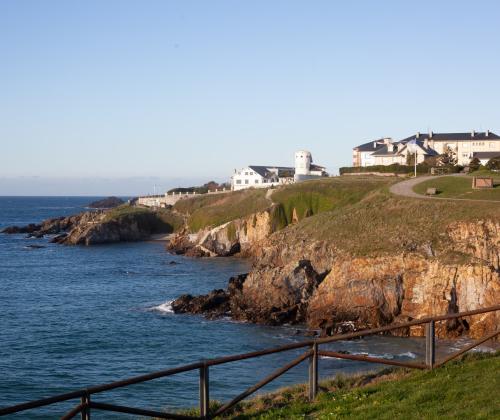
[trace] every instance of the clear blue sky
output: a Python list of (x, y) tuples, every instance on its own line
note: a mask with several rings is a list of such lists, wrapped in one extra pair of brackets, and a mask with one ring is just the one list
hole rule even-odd
[(418, 131), (463, 131), (487, 129), (500, 132), (500, 1), (350, 1), (150, 1), (48, 1), (0, 0), (0, 194), (133, 194), (150, 191), (154, 182), (162, 188), (212, 179), (227, 180), (234, 168), (249, 164), (293, 164), (293, 152), (300, 147), (311, 151), (316, 161), (332, 170), (350, 163), (352, 146), (384, 135), (398, 139)]

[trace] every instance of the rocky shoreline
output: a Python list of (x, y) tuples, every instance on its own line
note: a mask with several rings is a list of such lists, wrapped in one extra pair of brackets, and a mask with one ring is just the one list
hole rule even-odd
[(49, 242), (70, 245), (91, 245), (148, 240), (153, 235), (171, 233), (174, 228), (166, 223), (153, 211), (139, 211), (115, 215), (108, 210), (92, 210), (71, 216), (47, 219), (40, 224), (31, 224), (24, 226), (13, 226), (3, 229), (0, 233), (9, 234), (25, 234), (29, 237), (42, 238), (46, 236), (51, 236)]
[[(250, 247), (247, 251), (254, 261), (250, 273), (231, 279), (226, 290), (215, 290), (208, 294), (194, 297), (189, 295), (180, 296), (172, 305), (174, 312), (200, 314), (213, 318), (224, 316), (237, 320), (270, 325), (301, 324), (312, 330), (320, 330), (323, 336), (379, 327), (393, 323), (401, 323), (428, 316), (466, 311), (498, 304), (500, 300), (500, 224), (492, 221), (458, 222), (449, 226), (447, 233), (448, 250), (442, 250), (439, 254), (430, 246), (400, 252), (394, 255), (361, 257), (340, 252), (332, 242), (302, 239), (292, 230), (285, 230), (274, 234)], [(436, 332), (439, 337), (453, 338), (465, 334), (475, 338), (494, 330), (500, 323), (500, 314), (493, 312), (484, 315), (438, 323)], [(395, 336), (422, 336), (425, 332), (420, 325), (403, 330), (394, 331)], [(444, 258), (447, 252), (461, 253), (465, 259), (457, 262)]]
[[(168, 251), (175, 254), (196, 257), (229, 256), (238, 255), (252, 258), (253, 264), (250, 272), (230, 279), (226, 290), (215, 290), (203, 296), (182, 295), (172, 303), (173, 312), (205, 315), (209, 318), (230, 317), (235, 320), (271, 325), (298, 324), (327, 335), (378, 327), (397, 322), (405, 322), (421, 317), (466, 311), (498, 304), (500, 300), (500, 223), (492, 220), (453, 222), (446, 228), (439, 250), (434, 243), (406, 244), (400, 251), (384, 255), (354, 255), (341, 250), (333, 240), (322, 240), (305, 235), (298, 224), (282, 230), (277, 229), (273, 220), (273, 208), (191, 234), (186, 226), (175, 233), (166, 245)], [(23, 233), (37, 237), (54, 235), (50, 241), (64, 244), (92, 244), (145, 240), (158, 231), (157, 214), (147, 211), (110, 218), (107, 210), (97, 210), (73, 216), (51, 219), (39, 224), (4, 229), (3, 233)], [(438, 337), (456, 337), (462, 334), (479, 337), (495, 329), (500, 323), (500, 314), (493, 313), (437, 324)], [(416, 326), (395, 334), (409, 336), (420, 336), (424, 334), (422, 327)]]

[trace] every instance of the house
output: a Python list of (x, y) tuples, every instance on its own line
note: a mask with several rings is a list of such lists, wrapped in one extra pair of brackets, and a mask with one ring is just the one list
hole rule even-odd
[(390, 138), (379, 139), (353, 148), (353, 166), (391, 165), (395, 163), (403, 165), (407, 163), (408, 155), (414, 155), (414, 151), (408, 149), (408, 143), (413, 143), (416, 147), (417, 163), (421, 163), (429, 157), (441, 155), (447, 153), (452, 154), (456, 159), (458, 165), (467, 166), (475, 153), (492, 152), (500, 156), (500, 137), (491, 131), (479, 132), (474, 131), (459, 133), (433, 133), (423, 134), (419, 132), (414, 135), (398, 141), (394, 141)]
[(473, 154), (473, 158), (477, 158), (483, 166), (487, 164), (490, 159), (500, 157), (500, 152), (474, 152)]
[(231, 181), (231, 188), (235, 191), (251, 187), (258, 188), (266, 188), (279, 185), (289, 184), (328, 175), (324, 167), (312, 163), (312, 156), (310, 152), (302, 150), (295, 153), (295, 167), (285, 167), (269, 165), (268, 166), (252, 165), (239, 169), (235, 169)]

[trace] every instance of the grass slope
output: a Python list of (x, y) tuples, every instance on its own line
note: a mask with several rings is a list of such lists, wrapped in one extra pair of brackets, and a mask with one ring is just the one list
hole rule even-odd
[(323, 382), (320, 387), (322, 391), (313, 403), (307, 402), (305, 386), (298, 386), (282, 390), (275, 393), (261, 396), (240, 405), (230, 417), (238, 420), (257, 419), (301, 419), (306, 418), (329, 419), (347, 418), (352, 419), (405, 419), (474, 418), (481, 419), (500, 418), (500, 352), (494, 355), (474, 354), (458, 362), (453, 362), (432, 371), (419, 371), (393, 370), (391, 374), (381, 374), (344, 378)]
[(106, 212), (105, 222), (117, 221), (115, 222), (130, 220), (130, 221), (134, 220), (140, 223), (149, 225), (153, 233), (168, 233), (175, 232), (183, 226), (183, 221), (182, 217), (174, 213), (168, 209), (161, 209), (153, 210), (148, 208), (132, 206), (124, 204)]
[[(416, 185), (413, 189), (416, 193), (422, 194), (426, 193), (427, 188), (437, 188), (438, 194), (439, 197), (448, 198), (453, 198), (500, 201), (500, 178), (497, 173), (493, 176), (496, 184), (493, 189), (479, 190), (472, 189), (472, 176), (462, 177), (442, 177), (426, 181)], [(480, 174), (479, 176), (491, 176), (491, 174)]]
[(294, 237), (296, 241), (309, 241), (322, 240), (331, 242), (337, 248), (355, 255), (385, 255), (406, 250), (413, 251), (424, 245), (430, 245), (435, 249), (446, 249), (447, 243), (446, 230), (450, 223), (457, 221), (471, 221), (489, 219), (500, 220), (499, 204), (495, 202), (452, 202), (441, 200), (414, 199), (396, 196), (389, 193), (387, 186), (382, 186), (354, 204), (342, 207), (305, 219), (298, 223), (288, 227), (279, 234)]
[[(295, 214), (298, 220), (314, 215), (353, 204), (359, 201), (371, 192), (395, 181), (391, 178), (363, 177), (352, 177), (341, 178), (337, 177), (311, 181), (281, 187), (275, 190), (272, 196), (272, 202), (276, 203), (273, 216), (276, 229), (281, 229), (292, 223)], [(266, 209), (271, 206), (271, 201), (265, 198), (267, 189), (248, 189), (240, 191), (216, 195), (207, 195), (181, 200), (175, 204), (174, 209), (188, 216), (188, 224), (191, 232), (195, 232), (202, 228), (216, 226)]]
[(282, 206), (282, 214), (285, 219), (286, 224), (292, 224), (294, 217), (294, 212), (297, 219), (300, 220), (310, 216), (329, 211), (358, 202), (369, 193), (374, 190), (385, 186), (391, 180), (387, 179), (374, 177), (362, 177), (350, 178), (347, 177), (343, 178), (329, 178), (318, 180), (304, 182), (283, 187), (274, 192), (271, 199), (276, 203)]
[(179, 201), (175, 204), (174, 209), (188, 216), (188, 225), (191, 232), (195, 232), (201, 229), (209, 226), (214, 227), (235, 219), (249, 215), (264, 210), (270, 206), (270, 202), (265, 197), (266, 189), (249, 189), (240, 191), (222, 194), (205, 195), (200, 197), (195, 197)]

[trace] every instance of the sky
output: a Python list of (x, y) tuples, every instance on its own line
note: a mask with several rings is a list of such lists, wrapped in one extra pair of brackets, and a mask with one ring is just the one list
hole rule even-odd
[(351, 163), (352, 147), (385, 135), (397, 139), (419, 132), (486, 130), (500, 133), (500, 32), (498, 28), (500, 1), (322, 1), (162, 0), (50, 1), (0, 0), (0, 195), (133, 195), (216, 180), (227, 181), (235, 169), (249, 164), (293, 166), (294, 150), (311, 150), (315, 162), (326, 166), (332, 174)]

